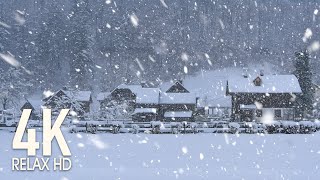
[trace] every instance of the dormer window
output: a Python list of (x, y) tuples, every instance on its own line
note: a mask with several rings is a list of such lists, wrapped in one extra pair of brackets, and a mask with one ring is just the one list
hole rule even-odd
[(259, 76), (253, 80), (254, 85), (257, 86), (261, 86), (262, 80)]

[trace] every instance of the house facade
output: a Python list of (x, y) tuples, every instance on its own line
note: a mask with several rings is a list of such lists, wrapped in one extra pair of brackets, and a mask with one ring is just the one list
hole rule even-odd
[[(119, 107), (119, 104), (126, 103), (127, 105), (125, 110), (123, 107), (122, 112), (124, 109), (126, 113), (131, 115), (133, 121), (140, 121), (144, 122), (157, 121), (194, 121), (194, 114), (196, 107), (196, 98), (194, 93), (191, 93), (178, 81), (173, 83), (168, 84), (159, 88), (155, 88), (145, 87), (141, 85), (126, 85), (124, 84), (120, 85), (111, 92), (110, 93), (106, 92), (98, 94), (98, 100), (100, 103), (100, 113), (102, 118), (110, 119), (111, 118), (122, 118), (121, 114), (117, 114), (115, 108)], [(114, 113), (113, 117), (109, 116)]]
[(296, 117), (294, 115), (295, 99), (296, 95), (301, 93), (301, 89), (299, 83), (297, 79), (294, 75), (269, 75), (267, 76), (261, 75), (251, 77), (249, 76), (244, 76), (236, 77), (232, 78), (227, 81), (226, 95), (231, 96), (231, 120), (236, 121), (263, 121), (263, 118), (267, 118), (275, 120), (292, 120)]
[(182, 81), (177, 81), (168, 86), (166, 85), (161, 87), (161, 91), (159, 101), (159, 117), (164, 121), (194, 121), (194, 116), (196, 109), (197, 99), (195, 94), (191, 92), (190, 92), (183, 86)]
[(143, 88), (143, 85), (142, 87), (137, 93), (136, 100), (135, 109), (132, 115), (132, 120), (135, 121), (140, 121), (145, 122), (156, 121), (160, 118), (159, 115), (159, 107), (160, 89), (158, 88)]
[(20, 110), (21, 112), (25, 109), (31, 109), (32, 111), (30, 115), (29, 119), (34, 120), (39, 120), (41, 119), (42, 107), (43, 101), (39, 100), (35, 100), (27, 99), (25, 103), (21, 106)]

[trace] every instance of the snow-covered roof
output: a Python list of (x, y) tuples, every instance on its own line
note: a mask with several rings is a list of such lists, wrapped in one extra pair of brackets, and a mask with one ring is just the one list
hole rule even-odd
[(139, 104), (158, 104), (159, 102), (159, 92), (160, 92), (159, 88), (141, 88), (137, 93), (136, 99), (136, 103)]
[(165, 112), (164, 117), (170, 118), (185, 117), (192, 117), (192, 111), (167, 111), (169, 112)]
[(159, 86), (162, 92), (166, 92), (173, 86), (177, 84), (181, 84), (183, 87), (187, 89), (184, 85), (183, 80), (174, 80), (176, 81), (171, 80), (171, 81), (161, 83)]
[(240, 105), (240, 109), (257, 109), (256, 105), (254, 104), (247, 105), (241, 104)]
[(159, 86), (159, 87), (162, 92), (166, 92), (170, 87), (174, 85), (175, 81), (168, 81), (166, 82), (162, 82)]
[(260, 76), (261, 80), (261, 84), (260, 86), (256, 86), (253, 82), (257, 77), (258, 76), (253, 76), (245, 78), (242, 76), (240, 76), (229, 78), (228, 83), (229, 92), (232, 93), (301, 93), (301, 89), (297, 78), (293, 75), (266, 75), (264, 76)]
[(160, 96), (160, 104), (195, 104), (196, 102), (196, 97), (194, 93), (161, 93)]
[(155, 113), (153, 114), (157, 113), (157, 109), (155, 108), (136, 108), (133, 114), (142, 113)]
[(112, 92), (100, 92), (99, 94), (98, 92), (97, 99), (98, 101), (102, 101), (106, 99), (111, 93)]
[(67, 96), (71, 98), (76, 100), (77, 101), (90, 101), (91, 95), (91, 91), (63, 91)]
[[(234, 68), (228, 71), (226, 70), (206, 71), (202, 71), (192, 76), (188, 76), (182, 81), (182, 85), (191, 93), (195, 93), (195, 97), (198, 97), (198, 107), (203, 107), (207, 106), (212, 107), (231, 107), (231, 99), (225, 96), (225, 90), (226, 84), (228, 77), (228, 75), (239, 74), (241, 75), (241, 71), (237, 72), (237, 69)], [(163, 82), (160, 86), (162, 92), (166, 92), (175, 82)]]
[(40, 109), (42, 109), (43, 103), (43, 101), (42, 100), (28, 99), (27, 98), (27, 102), (29, 102), (32, 106), (36, 112), (40, 112)]
[(132, 92), (133, 93), (137, 95), (137, 94), (142, 88), (142, 86), (140, 85), (133, 85), (121, 84), (116, 88), (114, 89), (130, 89)]

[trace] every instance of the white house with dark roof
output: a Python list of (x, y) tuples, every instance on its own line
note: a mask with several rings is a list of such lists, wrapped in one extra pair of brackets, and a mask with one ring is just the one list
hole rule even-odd
[(159, 88), (147, 88), (140, 85), (132, 85), (122, 84), (117, 87), (111, 92), (98, 93), (97, 99), (100, 103), (100, 110), (103, 111), (108, 108), (107, 105), (115, 105), (118, 103), (109, 103), (115, 101), (120, 103), (124, 100), (130, 107), (130, 112), (126, 109), (127, 112), (132, 114), (132, 119), (135, 121), (153, 121), (158, 120), (162, 121), (183, 120), (193, 120), (193, 115), (195, 110), (196, 104), (197, 99), (194, 93), (190, 93), (181, 83), (182, 82), (177, 81), (172, 83), (166, 87), (162, 86)]
[(158, 120), (159, 103), (160, 89), (158, 88), (145, 88), (141, 87), (141, 88), (137, 93), (136, 100), (135, 109), (132, 115), (132, 119), (135, 121), (154, 121)]
[(232, 116), (231, 116), (233, 120), (248, 121), (262, 121), (266, 114), (273, 119), (278, 120), (290, 120), (294, 119), (295, 111), (294, 113), (295, 99), (296, 95), (302, 93), (298, 80), (294, 75), (258, 75), (256, 76), (243, 76), (233, 77), (229, 79), (226, 88), (226, 94), (232, 98)]
[(196, 110), (197, 98), (195, 94), (191, 92), (185, 87), (184, 86), (182, 81), (174, 81), (176, 82), (171, 82), (165, 83), (160, 86), (161, 94), (160, 92), (159, 105), (159, 116), (162, 120), (167, 121), (193, 121), (194, 119), (194, 114)]

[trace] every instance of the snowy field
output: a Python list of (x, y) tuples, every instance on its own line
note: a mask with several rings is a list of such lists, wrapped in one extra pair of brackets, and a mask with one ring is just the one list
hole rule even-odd
[[(70, 180), (74, 179), (125, 180), (154, 180), (181, 179), (186, 180), (209, 179), (239, 179), (252, 180), (263, 179), (278, 180), (286, 179), (295, 180), (320, 179), (320, 133), (312, 134), (297, 134), (293, 135), (279, 134), (241, 134), (237, 135), (229, 134), (189, 134), (183, 135), (163, 134), (159, 135), (151, 134), (87, 134), (83, 133), (75, 134), (65, 133), (65, 137), (69, 144), (72, 154), (73, 168), (68, 172), (15, 172), (11, 172), (11, 157), (25, 157), (26, 152), (22, 150), (12, 150), (11, 145), (14, 134), (1, 130), (0, 135), (0, 180), (27, 179), (34, 180), (53, 179)], [(56, 145), (53, 145), (53, 157), (57, 157), (61, 154)], [(42, 150), (37, 153), (42, 155)], [(41, 137), (40, 132), (36, 136)]]

